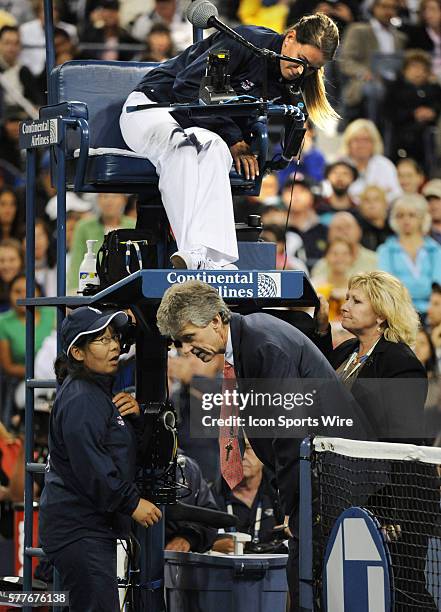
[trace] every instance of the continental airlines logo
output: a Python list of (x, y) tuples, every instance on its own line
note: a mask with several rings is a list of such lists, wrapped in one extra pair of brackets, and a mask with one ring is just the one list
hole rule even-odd
[(226, 298), (272, 298), (281, 297), (281, 274), (277, 272), (243, 272), (237, 271), (229, 273), (215, 274), (206, 271), (196, 272), (193, 274), (182, 274), (176, 271), (170, 271), (167, 276), (167, 280), (170, 284), (183, 283), (189, 280), (198, 280), (207, 283), (216, 287), (221, 297)]

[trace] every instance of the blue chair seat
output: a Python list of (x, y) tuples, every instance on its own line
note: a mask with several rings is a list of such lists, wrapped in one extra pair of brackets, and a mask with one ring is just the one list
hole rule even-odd
[[(146, 186), (158, 184), (158, 178), (154, 165), (147, 159), (125, 149), (105, 148), (90, 149), (85, 177), (85, 183), (89, 185), (104, 186), (120, 191), (120, 187), (128, 186), (135, 187), (139, 190), (143, 190)], [(230, 171), (230, 182), (235, 192), (247, 191), (254, 188), (255, 182), (251, 180), (246, 180), (234, 170)], [(68, 184), (73, 185), (73, 180), (76, 169), (76, 161), (78, 154), (78, 149), (74, 154), (74, 159), (68, 160)]]
[[(154, 167), (150, 161), (128, 150), (119, 129), (119, 118), (124, 101), (146, 72), (154, 68), (158, 64), (137, 62), (111, 62), (92, 60), (74, 60), (56, 67), (50, 75), (50, 95), (49, 106), (40, 108), (40, 118), (56, 117), (55, 105), (67, 102), (75, 117), (80, 116), (87, 121), (89, 129), (89, 146), (84, 180), (77, 187), (77, 191), (108, 191), (140, 193), (158, 184), (158, 178)], [(67, 184), (68, 188), (74, 188), (74, 179), (79, 165), (74, 153), (79, 147), (79, 133), (70, 131), (68, 137)], [(230, 176), (233, 193), (254, 195), (259, 193), (261, 177), (254, 181), (246, 179), (232, 170)], [(262, 150), (262, 146), (257, 145), (258, 150)], [(260, 134), (257, 138), (264, 139)], [(262, 166), (265, 160), (261, 159)]]

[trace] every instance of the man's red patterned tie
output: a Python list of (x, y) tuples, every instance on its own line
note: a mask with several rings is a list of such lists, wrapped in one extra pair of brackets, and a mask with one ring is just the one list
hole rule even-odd
[[(238, 436), (238, 425), (220, 427), (219, 438), (220, 458), (221, 474), (231, 489), (233, 489), (240, 483), (243, 478), (243, 471), (242, 458), (239, 445)], [(232, 391), (236, 388), (236, 379), (234, 369), (232, 365), (225, 361), (223, 374), (224, 380), (222, 389), (223, 393), (227, 390)], [(234, 417), (238, 417), (238, 409), (237, 405), (226, 405), (225, 400), (221, 406), (220, 418), (225, 419), (230, 416)]]

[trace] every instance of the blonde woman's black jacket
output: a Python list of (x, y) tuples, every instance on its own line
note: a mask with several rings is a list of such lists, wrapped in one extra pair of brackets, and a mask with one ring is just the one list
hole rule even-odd
[[(382, 337), (361, 369), (351, 389), (352, 394), (367, 416), (371, 418), (378, 438), (383, 440), (392, 439), (396, 442), (414, 442), (420, 444), (424, 443), (419, 434), (423, 434), (424, 407), (428, 386), (425, 368), (408, 345), (402, 342), (391, 342)], [(333, 349), (330, 332), (320, 346), (333, 368), (337, 369), (358, 348), (359, 342), (356, 338), (350, 339)]]

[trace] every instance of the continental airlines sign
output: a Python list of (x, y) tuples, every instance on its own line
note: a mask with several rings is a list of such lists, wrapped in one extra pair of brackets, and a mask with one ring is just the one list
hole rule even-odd
[(142, 292), (145, 297), (161, 297), (166, 289), (175, 284), (185, 282), (189, 280), (199, 280), (216, 287), (221, 297), (225, 298), (252, 299), (281, 298), (300, 298), (303, 293), (303, 272), (289, 271), (285, 272), (275, 271), (235, 271), (227, 272), (222, 270), (204, 271), (192, 271), (180, 270), (160, 271), (151, 270), (142, 272), (143, 284)]

